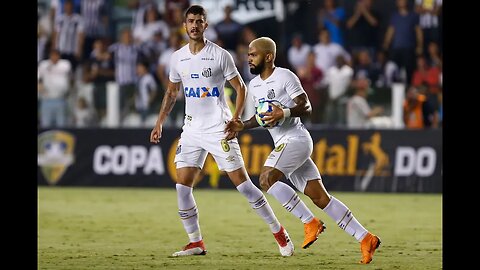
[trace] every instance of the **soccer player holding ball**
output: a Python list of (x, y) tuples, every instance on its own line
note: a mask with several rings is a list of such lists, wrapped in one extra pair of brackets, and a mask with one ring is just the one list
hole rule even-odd
[[(312, 109), (308, 97), (301, 84), (299, 79), (294, 73), (287, 69), (275, 66), (276, 46), (275, 42), (267, 37), (261, 37), (254, 40), (249, 44), (248, 59), (251, 73), (258, 75), (250, 81), (248, 89), (257, 106), (265, 102), (274, 100), (283, 106), (271, 105), (271, 112), (264, 112), (261, 120), (264, 126), (275, 125), (267, 129), (272, 137), (275, 147), (267, 159), (260, 175), (260, 184), (263, 189), (281, 203), (285, 209), (301, 220), (304, 224), (304, 241), (301, 248), (307, 248), (317, 240), (319, 234), (325, 230), (324, 223), (315, 216), (299, 197), (294, 189), (280, 180), (285, 177), (300, 191), (309, 197), (313, 202), (317, 206), (336, 222), (339, 227), (352, 236), (360, 243), (362, 257), (359, 263), (366, 264), (371, 262), (374, 253), (381, 243), (380, 239), (363, 227), (346, 205), (336, 198), (328, 193), (324, 186), (318, 169), (310, 157), (313, 151), (313, 141), (310, 134), (301, 121), (299, 117), (309, 115)], [(260, 126), (255, 115), (244, 122), (239, 119), (234, 119), (227, 124), (225, 131), (229, 134), (235, 135), (240, 131)], [(277, 126), (277, 122), (284, 122)]]
[[(163, 124), (174, 106), (179, 88), (183, 86), (185, 97), (185, 117), (183, 129), (177, 148), (175, 159), (177, 179), (176, 187), (179, 215), (190, 242), (181, 250), (171, 254), (175, 256), (205, 255), (207, 251), (202, 236), (199, 223), (199, 212), (193, 194), (194, 179), (198, 176), (205, 162), (208, 153), (212, 154), (220, 170), (225, 171), (239, 192), (247, 199), (251, 206), (269, 227), (276, 241), (282, 256), (291, 256), (295, 250), (286, 230), (279, 222), (261, 190), (253, 184), (246, 171), (238, 142), (233, 133), (229, 134), (228, 141), (224, 132), (225, 125), (229, 120), (238, 119), (243, 111), (246, 94), (246, 86), (235, 65), (232, 56), (224, 49), (204, 38), (204, 32), (208, 26), (205, 9), (197, 4), (187, 8), (183, 25), (189, 38), (189, 43), (172, 53), (168, 85), (156, 123), (150, 135), (150, 142), (158, 143), (161, 137)], [(224, 86), (227, 79), (237, 93), (236, 109), (233, 115), (228, 106), (224, 94)]]

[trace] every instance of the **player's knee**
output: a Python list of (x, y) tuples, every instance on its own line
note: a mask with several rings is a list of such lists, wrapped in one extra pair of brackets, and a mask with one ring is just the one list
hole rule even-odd
[(273, 178), (270, 172), (269, 171), (265, 171), (260, 174), (259, 182), (262, 189), (262, 190), (266, 192), (276, 181), (277, 180), (273, 180)]
[(259, 180), (260, 186), (262, 190), (266, 192), (270, 187), (270, 185), (269, 185), (267, 177), (263, 174), (261, 174)]

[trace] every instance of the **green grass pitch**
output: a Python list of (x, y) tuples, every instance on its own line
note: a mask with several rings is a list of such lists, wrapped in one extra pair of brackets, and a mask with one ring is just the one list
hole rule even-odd
[(442, 194), (353, 193), (330, 192), (346, 204), (365, 227), (381, 237), (382, 244), (375, 254), (372, 263), (368, 265), (360, 265), (360, 244), (338, 227), (329, 217), (301, 193), (300, 196), (313, 212), (326, 223), (327, 229), (309, 249), (302, 249), (303, 227), (301, 221), (281, 207), (271, 195), (266, 196), (281, 223), (286, 227), (295, 245), (295, 254), (291, 257), (281, 257), (275, 241), (266, 224), (256, 214), (242, 195), (235, 190), (194, 189), (194, 194), (199, 209), (201, 229), (208, 252), (206, 256), (169, 257), (173, 253), (189, 242), (178, 215), (175, 189), (145, 188), (96, 188), (38, 187), (38, 269), (228, 269), (434, 269), (442, 269)]

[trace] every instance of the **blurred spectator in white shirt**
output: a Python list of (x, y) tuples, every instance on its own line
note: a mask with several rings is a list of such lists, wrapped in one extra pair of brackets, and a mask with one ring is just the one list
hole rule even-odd
[(347, 64), (343, 55), (338, 55), (336, 58), (336, 65), (331, 67), (327, 70), (326, 75), (325, 81), (328, 85), (328, 91), (329, 97), (327, 105), (327, 123), (331, 125), (341, 125), (345, 123), (344, 108), (345, 102), (344, 98), (347, 91), (350, 85), (354, 72), (352, 68)]
[(299, 69), (300, 69), (306, 66), (308, 55), (309, 54), (311, 50), (311, 46), (307, 44), (303, 43), (303, 39), (301, 34), (297, 33), (293, 35), (292, 41), (292, 45), (288, 50), (288, 61), (289, 63), (292, 67), (294, 72), (297, 73)]
[(71, 65), (69, 61), (64, 59), (60, 59), (60, 52), (57, 50), (51, 50), (49, 59), (43, 60), (40, 63), (38, 67), (38, 91), (40, 102), (40, 128), (59, 127), (65, 127), (67, 123), (67, 98), (71, 85)]
[(377, 116), (383, 113), (384, 111), (383, 107), (378, 106), (371, 108), (367, 101), (368, 91), (370, 87), (370, 83), (368, 79), (364, 77), (360, 77), (355, 80), (354, 86), (355, 88), (355, 94), (348, 100), (346, 109), (347, 119), (347, 128), (365, 128), (369, 127), (369, 120), (373, 117)]

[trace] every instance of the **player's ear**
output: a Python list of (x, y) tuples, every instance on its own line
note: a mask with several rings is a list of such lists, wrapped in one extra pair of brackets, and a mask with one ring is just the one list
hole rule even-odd
[(271, 53), (267, 53), (266, 56), (266, 62), (271, 62), (273, 58), (273, 55)]

